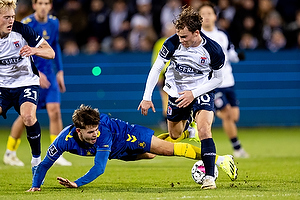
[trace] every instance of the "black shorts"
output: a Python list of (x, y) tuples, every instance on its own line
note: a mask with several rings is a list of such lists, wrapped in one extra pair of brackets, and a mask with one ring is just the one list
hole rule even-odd
[(239, 105), (239, 101), (237, 100), (236, 95), (234, 89), (234, 87), (229, 87), (225, 88), (219, 88), (215, 89), (215, 101), (214, 99), (215, 109), (217, 110), (221, 110), (228, 104), (229, 104), (233, 107), (237, 106)]
[(201, 110), (214, 111), (214, 92), (212, 91), (195, 98), (194, 100), (190, 105), (184, 108), (179, 108), (175, 102), (177, 98), (174, 98), (169, 96), (167, 114), (167, 119), (171, 121), (176, 122), (183, 120), (187, 120), (190, 116), (192, 112), (193, 114), (193, 118), (194, 118), (197, 111)]
[(0, 86), (0, 107), (2, 107), (2, 115), (4, 119), (7, 119), (6, 114), (8, 110), (12, 107), (20, 114), (20, 106), (25, 102), (31, 102), (36, 105), (37, 105), (39, 97), (39, 86), (35, 85), (33, 86), (27, 86), (16, 88), (1, 88)]

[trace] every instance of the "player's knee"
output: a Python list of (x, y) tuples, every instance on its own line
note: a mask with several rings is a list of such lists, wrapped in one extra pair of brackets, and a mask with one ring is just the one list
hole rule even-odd
[(48, 113), (49, 119), (52, 121), (56, 121), (61, 119), (61, 112), (58, 110), (53, 110), (53, 111)]
[(169, 135), (171, 139), (175, 140), (179, 138), (181, 134), (182, 133), (172, 132), (174, 131), (169, 131)]
[(148, 159), (152, 159), (156, 157), (156, 154), (150, 153), (145, 153), (137, 155), (136, 159), (134, 160)]
[(148, 159), (152, 159), (156, 157), (156, 155), (154, 154), (149, 153), (147, 156), (148, 156)]
[(36, 121), (36, 117), (30, 114), (24, 114), (20, 117), (22, 117), (22, 120), (25, 126), (33, 126)]

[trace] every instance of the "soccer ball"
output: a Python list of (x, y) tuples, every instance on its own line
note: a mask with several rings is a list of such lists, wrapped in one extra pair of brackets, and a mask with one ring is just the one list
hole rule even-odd
[[(195, 182), (199, 184), (203, 184), (203, 183), (205, 176), (205, 169), (204, 164), (202, 160), (200, 160), (196, 162), (193, 166), (191, 172), (192, 177)], [(218, 175), (218, 169), (216, 165), (215, 164), (215, 169), (214, 176), (215, 180), (217, 179)]]

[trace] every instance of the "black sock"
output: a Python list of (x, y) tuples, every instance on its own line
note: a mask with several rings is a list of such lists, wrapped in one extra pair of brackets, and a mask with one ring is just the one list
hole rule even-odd
[(201, 155), (203, 163), (204, 163), (206, 175), (210, 175), (210, 176), (214, 177), (215, 164), (216, 150), (214, 142), (212, 138), (208, 138), (208, 139), (201, 140)]
[(39, 122), (38, 121), (32, 126), (24, 126), (26, 127), (27, 135), (27, 140), (28, 140), (31, 147), (33, 157), (39, 157), (41, 154), (41, 146), (40, 141), (41, 135), (41, 131)]
[(232, 146), (234, 149), (235, 150), (237, 150), (241, 148), (241, 146), (240, 142), (237, 137), (230, 139)]

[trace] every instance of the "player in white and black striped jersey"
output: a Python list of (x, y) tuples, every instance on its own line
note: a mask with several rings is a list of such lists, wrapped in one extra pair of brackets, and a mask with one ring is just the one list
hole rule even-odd
[[(158, 79), (160, 71), (162, 70), (166, 62), (170, 60), (170, 65), (168, 66), (165, 74), (166, 78), (164, 90), (169, 95), (169, 99), (167, 115), (169, 136), (174, 140), (181, 137), (191, 121), (189, 119), (192, 112), (198, 127), (198, 134), (201, 141), (201, 151), (202, 159), (205, 165), (206, 177), (202, 186), (203, 189), (212, 189), (216, 188), (215, 182), (213, 177), (215, 168), (214, 163), (216, 151), (214, 142), (212, 138), (211, 127), (213, 121), (214, 111), (214, 89), (218, 87), (221, 83), (223, 78), (222, 69), (225, 60), (225, 56), (220, 45), (206, 36), (201, 31), (202, 19), (198, 12), (194, 11), (191, 7), (185, 7), (174, 23), (176, 30), (176, 34), (168, 38), (161, 49), (159, 55), (152, 67), (148, 77), (144, 94), (143, 99), (138, 107), (143, 115), (147, 115), (150, 107), (155, 113), (155, 108), (151, 99), (153, 91)], [(233, 170), (232, 176), (234, 181), (236, 177), (236, 170)]]
[(41, 131), (39, 123), (36, 117), (36, 110), (38, 101), (39, 89), (39, 77), (37, 68), (35, 67), (31, 56), (34, 55), (47, 59), (52, 59), (55, 57), (55, 53), (48, 43), (31, 28), (30, 27), (19, 22), (15, 21), (15, 16), (16, 0), (0, 0), (0, 114), (5, 118), (8, 110), (12, 107), (20, 114), (26, 127), (27, 134), (27, 138), (30, 144), (32, 151), (32, 158), (31, 162), (32, 166), (38, 165), (41, 160), (40, 153), (41, 155), (40, 139)]

